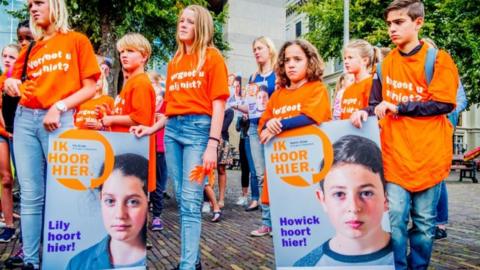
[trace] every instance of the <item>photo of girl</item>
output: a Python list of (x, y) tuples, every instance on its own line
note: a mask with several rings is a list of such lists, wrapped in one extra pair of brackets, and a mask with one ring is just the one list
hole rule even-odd
[[(147, 190), (148, 166), (148, 160), (142, 156), (135, 154), (128, 153), (115, 156), (113, 169), (106, 181), (99, 187), (101, 212), (104, 226), (108, 234), (104, 239), (92, 246), (80, 252), (71, 259), (66, 269), (110, 269), (139, 267), (143, 270), (146, 265), (146, 223), (148, 207)], [(99, 171), (103, 171), (103, 167)]]
[(394, 260), (390, 233), (385, 231), (382, 227), (382, 218), (388, 210), (388, 204), (386, 195), (381, 152), (380, 148), (372, 140), (356, 135), (347, 135), (342, 137), (333, 144), (334, 156), (333, 165), (323, 181), (320, 181), (320, 188), (316, 193), (322, 207), (335, 231), (334, 235), (320, 246), (316, 248), (295, 263), (294, 266), (354, 266), (369, 265), (393, 267)]

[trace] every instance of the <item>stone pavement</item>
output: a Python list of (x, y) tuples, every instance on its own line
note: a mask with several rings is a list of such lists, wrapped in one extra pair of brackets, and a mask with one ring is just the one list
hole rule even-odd
[[(246, 212), (234, 203), (240, 192), (239, 171), (228, 171), (228, 178), (227, 203), (221, 223), (213, 223), (209, 221), (211, 215), (204, 215), (203, 219), (201, 249), (203, 269), (231, 269), (235, 270), (246, 269), (274, 269), (274, 261), (272, 241), (270, 237), (253, 238), (248, 235), (250, 231), (260, 226), (260, 212)], [(480, 184), (472, 184), (471, 181), (457, 182), (458, 175), (454, 173), (449, 178), (448, 184), (450, 213), (450, 223), (448, 229), (448, 238), (435, 242), (434, 250), (430, 269), (480, 269)], [(179, 235), (178, 216), (175, 202), (173, 198), (166, 201), (166, 207), (162, 216), (166, 228), (160, 232), (149, 232), (149, 238), (153, 247), (148, 254), (148, 261), (149, 269), (171, 269), (177, 264), (180, 250), (179, 243)], [(4, 261), (18, 246), (17, 240), (7, 244), (0, 244), (0, 260)]]

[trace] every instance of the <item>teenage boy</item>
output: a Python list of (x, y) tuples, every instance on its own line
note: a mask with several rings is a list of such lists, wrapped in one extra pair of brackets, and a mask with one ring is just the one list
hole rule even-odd
[[(351, 118), (353, 125), (360, 127), (369, 115), (377, 115), (380, 119), (382, 148), (385, 176), (388, 182), (387, 189), (396, 269), (427, 269), (431, 255), (435, 225), (436, 207), (440, 191), (440, 182), (448, 176), (452, 157), (452, 135), (453, 129), (446, 116), (455, 107), (456, 94), (459, 80), (457, 68), (448, 53), (440, 50), (437, 55), (434, 67), (434, 74), (431, 82), (427, 83), (424, 69), (428, 46), (419, 40), (418, 33), (424, 22), (424, 7), (422, 2), (417, 0), (395, 0), (389, 5), (384, 14), (391, 40), (397, 46), (384, 60), (381, 67), (381, 78), (374, 81), (368, 107), (353, 114)], [(410, 215), (412, 219), (412, 228), (407, 230)], [(408, 246), (410, 246), (410, 252), (407, 257)]]

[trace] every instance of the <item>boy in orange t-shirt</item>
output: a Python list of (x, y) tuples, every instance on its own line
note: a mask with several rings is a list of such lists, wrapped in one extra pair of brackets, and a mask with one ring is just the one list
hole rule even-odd
[[(391, 41), (398, 46), (382, 62), (382, 78), (374, 80), (369, 105), (366, 109), (356, 112), (351, 118), (353, 124), (359, 128), (369, 114), (375, 114), (380, 118), (383, 159), (387, 188), (396, 269), (427, 269), (431, 255), (435, 225), (436, 207), (439, 194), (441, 181), (448, 176), (452, 157), (452, 135), (453, 129), (446, 116), (456, 106), (456, 94), (459, 80), (457, 68), (449, 55), (444, 51), (439, 51), (434, 66), (434, 72), (431, 82), (427, 83), (424, 69), (428, 46), (419, 41), (418, 33), (424, 21), (424, 10), (423, 3), (417, 0), (394, 0), (384, 12)], [(409, 214), (412, 219), (412, 228), (408, 230)], [(410, 253), (406, 253), (409, 245)]]
[[(117, 43), (117, 48), (120, 54), (120, 58), (122, 67), (128, 78), (122, 90), (115, 100), (114, 107), (110, 113), (102, 118), (101, 122), (104, 127), (110, 127), (112, 132), (129, 132), (130, 127), (139, 124), (147, 126), (153, 125), (155, 115), (155, 93), (151, 82), (145, 71), (145, 67), (151, 54), (151, 46), (148, 40), (140, 34), (136, 33), (130, 33), (122, 37)], [(150, 135), (149, 160), (149, 172), (148, 191), (154, 191), (156, 186), (155, 179), (155, 137)]]

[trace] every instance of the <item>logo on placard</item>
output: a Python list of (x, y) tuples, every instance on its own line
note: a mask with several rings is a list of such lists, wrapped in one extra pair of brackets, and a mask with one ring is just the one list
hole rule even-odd
[[(275, 172), (281, 180), (290, 185), (297, 187), (307, 187), (318, 183), (323, 179), (330, 169), (333, 163), (333, 147), (328, 137), (323, 131), (316, 127), (312, 126), (305, 127), (284, 132), (278, 136), (278, 138), (273, 144), (273, 151), (270, 155), (270, 160)], [(320, 147), (317, 149), (311, 149), (312, 143), (317, 146), (319, 141), (315, 142), (310, 139), (305, 139), (308, 136), (314, 136), (319, 139), (323, 150), (323, 166), (320, 170), (320, 164), (311, 164), (309, 155), (319, 155)], [(296, 144), (298, 147), (291, 149), (292, 142), (288, 143), (287, 139), (296, 138), (300, 139)], [(306, 179), (301, 175), (311, 174), (311, 179)], [(309, 145), (310, 149), (305, 148), (300, 145)]]
[[(98, 187), (103, 184), (113, 169), (114, 163), (114, 155), (112, 147), (106, 138), (100, 133), (96, 131), (71, 129), (63, 133), (53, 140), (51, 150), (48, 155), (48, 161), (51, 175), (54, 176), (59, 183), (68, 188), (81, 191)], [(100, 176), (94, 177), (94, 173), (90, 172), (89, 168), (92, 161), (89, 154), (78, 152), (72, 149), (72, 143), (75, 140), (86, 140), (99, 142), (104, 148), (105, 152), (103, 171)], [(87, 186), (79, 179), (89, 179), (89, 185)]]

